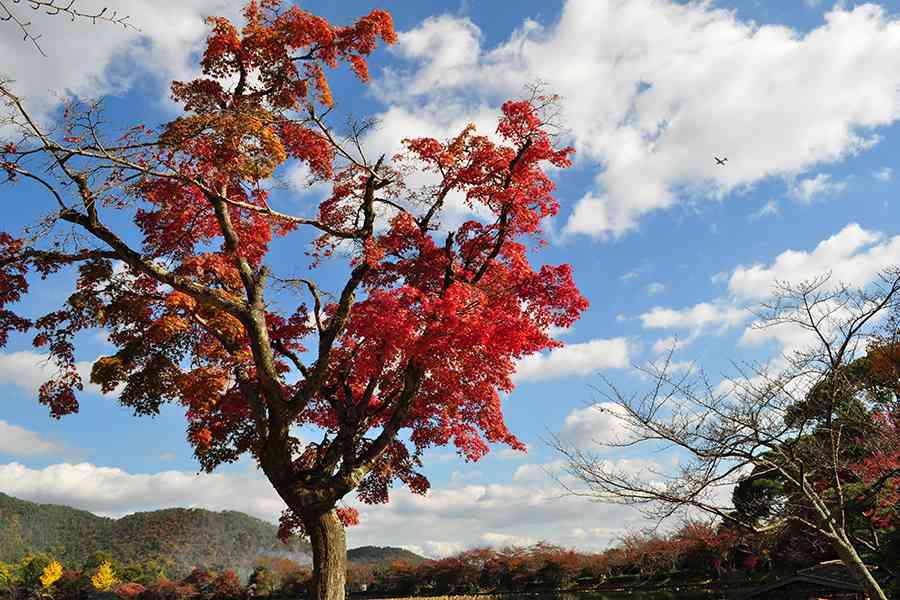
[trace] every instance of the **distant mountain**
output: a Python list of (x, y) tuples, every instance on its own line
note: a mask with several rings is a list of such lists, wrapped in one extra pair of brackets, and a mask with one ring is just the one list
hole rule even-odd
[[(301, 564), (311, 564), (311, 549), (306, 541), (297, 540), (286, 546), (278, 540), (274, 525), (243, 513), (232, 511), (214, 512), (201, 509), (174, 508), (133, 514), (117, 519), (106, 518), (66, 506), (32, 503), (0, 493), (0, 561), (16, 561), (29, 552), (40, 551), (49, 552), (68, 566), (79, 567), (95, 551), (107, 551), (122, 563), (136, 560), (161, 559), (174, 565), (172, 575), (186, 574), (195, 566), (229, 568), (246, 574), (260, 556), (269, 556), (290, 559)], [(415, 564), (425, 559), (401, 548), (381, 548), (368, 546), (348, 551), (349, 559), (356, 562), (388, 563), (399, 558)]]
[(389, 564), (398, 560), (406, 562), (413, 565), (417, 565), (428, 559), (402, 548), (392, 547), (363, 546), (357, 548), (348, 550), (348, 559), (353, 562), (360, 563)]
[(177, 508), (131, 514), (119, 519), (112, 519), (64, 506), (32, 503), (0, 493), (0, 561), (16, 561), (32, 550), (49, 552), (68, 566), (80, 566), (95, 551), (107, 551), (122, 563), (136, 560), (161, 559), (172, 564), (173, 575), (186, 573), (195, 566), (218, 566), (247, 572), (259, 556), (276, 556), (290, 559), (302, 564), (312, 562), (309, 543), (297, 540), (286, 546), (277, 539), (276, 526), (243, 513), (231, 511), (215, 512), (199, 509)]
[[(293, 540), (288, 546), (279, 542), (275, 525), (240, 512), (232, 511), (214, 512), (197, 508), (174, 508), (136, 513), (115, 520), (66, 506), (30, 502), (0, 493), (0, 561), (8, 562), (17, 561), (29, 552), (48, 552), (70, 567), (80, 567), (95, 551), (104, 550), (123, 563), (135, 560), (161, 559), (173, 565), (171, 576), (186, 574), (195, 566), (233, 569), (242, 574), (248, 574), (260, 556), (287, 558), (301, 564), (312, 564), (312, 552), (306, 540)], [(365, 546), (347, 551), (349, 560), (361, 563), (388, 564), (398, 559), (417, 565), (426, 559), (403, 548)]]

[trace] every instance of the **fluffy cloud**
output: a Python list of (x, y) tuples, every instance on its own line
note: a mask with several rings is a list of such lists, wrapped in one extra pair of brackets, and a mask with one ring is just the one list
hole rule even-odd
[(558, 435), (563, 442), (583, 448), (600, 448), (599, 444), (621, 442), (628, 438), (628, 429), (621, 417), (623, 409), (619, 405), (609, 402), (604, 402), (573, 410), (565, 419), (562, 431)]
[[(732, 190), (747, 188), (768, 177), (779, 176), (791, 180), (818, 165), (835, 162), (869, 147), (879, 139), (873, 129), (893, 123), (900, 115), (899, 22), (873, 3), (847, 8), (840, 3), (825, 15), (823, 23), (805, 34), (780, 25), (760, 25), (739, 20), (736, 13), (707, 3), (682, 3), (671, 0), (567, 0), (559, 21), (547, 27), (528, 20), (503, 45), (484, 49), (479, 29), (465, 18), (435, 18), (402, 35), (396, 51), (408, 68), (389, 72), (378, 89), (386, 100), (426, 119), (438, 112), (444, 121), (522, 93), (523, 85), (540, 79), (563, 98), (564, 117), (581, 159), (598, 164), (594, 187), (580, 199), (564, 230), (598, 237), (620, 235), (636, 227), (642, 215), (670, 207), (683, 200), (710, 197), (720, 198)], [(820, 176), (797, 183), (801, 199), (838, 184)], [(726, 168), (716, 167), (713, 154), (731, 156)]]
[(640, 319), (643, 327), (649, 329), (683, 329), (694, 331), (710, 328), (728, 328), (744, 322), (750, 317), (748, 312), (740, 308), (722, 303), (710, 303), (704, 302), (687, 309), (680, 310), (662, 307), (655, 307), (648, 312), (640, 315)]
[(837, 194), (846, 189), (846, 183), (832, 180), (831, 176), (827, 174), (819, 174), (814, 177), (799, 179), (791, 188), (791, 196), (798, 201), (804, 204), (810, 204), (814, 199)]
[(588, 342), (567, 344), (563, 347), (553, 349), (547, 353), (528, 356), (518, 362), (514, 379), (517, 383), (544, 380), (570, 376), (581, 376), (594, 374), (600, 370), (614, 368), (624, 368), (630, 365), (631, 346), (628, 338), (617, 338), (592, 340)]
[[(730, 274), (716, 275), (714, 282), (728, 281), (728, 296), (709, 302), (703, 302), (686, 309), (657, 307), (639, 316), (644, 329), (686, 330), (689, 334), (684, 338), (667, 337), (657, 340), (653, 345), (654, 353), (660, 353), (681, 348), (697, 339), (705, 331), (714, 330), (721, 332), (746, 325), (739, 339), (741, 345), (758, 346), (767, 342), (775, 342), (781, 353), (802, 349), (812, 342), (811, 333), (798, 325), (787, 324), (766, 328), (757, 328), (750, 322), (751, 313), (746, 307), (772, 298), (777, 282), (790, 282), (797, 283), (810, 280), (831, 273), (830, 286), (843, 284), (859, 288), (864, 287), (875, 281), (884, 270), (900, 264), (900, 235), (888, 238), (879, 232), (865, 229), (855, 223), (851, 223), (810, 250), (786, 250), (779, 254), (770, 262), (736, 267)], [(824, 312), (832, 309), (826, 305), (822, 305), (824, 323), (837, 326), (844, 313), (838, 311), (825, 318)]]
[(729, 292), (737, 300), (761, 300), (770, 296), (776, 281), (804, 281), (831, 272), (833, 282), (840, 282), (855, 286), (862, 286), (874, 280), (878, 273), (886, 268), (900, 263), (900, 236), (886, 238), (878, 232), (864, 229), (855, 222), (846, 226), (834, 235), (822, 241), (811, 251), (787, 250), (778, 255), (769, 265), (761, 264), (736, 267), (728, 281)]
[[(466, 548), (490, 544), (501, 545), (539, 539), (591, 549), (602, 548), (628, 528), (646, 525), (637, 512), (624, 507), (603, 505), (572, 497), (559, 497), (562, 491), (556, 484), (546, 481), (503, 484), (451, 486), (432, 489), (427, 496), (414, 495), (405, 490), (395, 490), (388, 505), (367, 506), (350, 499), (349, 504), (361, 510), (361, 524), (348, 530), (348, 540), (351, 546), (372, 544), (408, 547), (432, 556), (446, 555)], [(141, 474), (90, 464), (59, 464), (40, 469), (32, 469), (17, 463), (0, 465), (0, 488), (11, 495), (32, 501), (65, 504), (106, 515), (117, 516), (136, 511), (175, 506), (207, 508), (213, 510), (240, 510), (269, 521), (275, 521), (283, 506), (268, 482), (254, 472), (227, 472), (215, 474), (197, 474), (175, 471)], [(594, 526), (604, 533), (586, 539), (573, 533), (578, 529)]]
[(513, 480), (517, 482), (526, 482), (545, 481), (550, 477), (561, 473), (566, 464), (560, 460), (543, 464), (527, 463), (519, 466), (513, 473)]
[[(28, 392), (36, 395), (40, 386), (53, 376), (56, 371), (56, 366), (48, 356), (28, 351), (18, 351), (9, 353), (0, 353), (0, 384), (7, 384), (14, 385)], [(87, 392), (99, 394), (100, 390), (99, 386), (89, 383), (92, 362), (86, 361), (80, 361), (76, 363), (76, 368), (84, 383), (84, 387)]]
[(150, 510), (172, 506), (201, 507), (213, 510), (238, 510), (272, 521), (280, 514), (283, 505), (269, 484), (254, 473), (198, 474), (179, 471), (166, 471), (150, 474), (132, 474), (118, 468), (104, 467), (88, 463), (71, 464), (65, 463), (55, 464), (42, 469), (31, 469), (17, 462), (0, 466), (0, 489), (11, 495), (36, 502), (65, 504), (104, 515), (119, 516), (141, 510)]
[(0, 454), (24, 457), (47, 456), (59, 456), (69, 452), (63, 445), (43, 437), (37, 433), (19, 426), (13, 425), (0, 419)]
[[(749, 320), (752, 314), (743, 307), (726, 300), (717, 300), (713, 302), (701, 302), (689, 308), (677, 309), (666, 307), (656, 307), (638, 316), (644, 329), (680, 330), (686, 333), (682, 337), (669, 336), (656, 340), (651, 347), (656, 355), (686, 347), (705, 333), (711, 331), (722, 333)], [(686, 362), (679, 365), (684, 368)]]
[(12, 31), (12, 23), (2, 23), (4, 34), (0, 36), (0, 55), (16, 57), (2, 65), (2, 75), (14, 80), (14, 91), (28, 100), (29, 106), (40, 114), (53, 109), (62, 96), (71, 95), (94, 98), (123, 91), (135, 85), (147, 86), (161, 100), (168, 95), (168, 81), (190, 77), (194, 70), (190, 56), (200, 48), (209, 30), (203, 19), (210, 15), (238, 16), (239, 4), (225, 0), (102, 0), (84, 0), (79, 2), (79, 9), (89, 12), (105, 8), (127, 16), (136, 29), (101, 23), (94, 25), (85, 20), (71, 21), (63, 15), (55, 17), (31, 10), (25, 4), (12, 7), (31, 21), (33, 30), (42, 36), (40, 42), (48, 57), (44, 57)]

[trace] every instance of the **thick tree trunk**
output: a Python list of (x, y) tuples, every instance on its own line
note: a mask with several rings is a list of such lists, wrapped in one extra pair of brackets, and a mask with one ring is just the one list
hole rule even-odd
[(871, 574), (851, 543), (842, 535), (843, 539), (838, 539), (832, 538), (832, 544), (841, 559), (843, 563), (850, 572), (865, 589), (870, 600), (888, 600), (884, 592), (878, 583)]
[(324, 513), (303, 515), (303, 523), (309, 537), (313, 552), (313, 576), (310, 593), (311, 600), (345, 600), (346, 566), (346, 540), (344, 528), (334, 509)]

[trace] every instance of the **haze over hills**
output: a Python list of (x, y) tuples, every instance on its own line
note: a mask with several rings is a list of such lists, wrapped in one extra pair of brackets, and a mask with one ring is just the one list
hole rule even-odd
[[(246, 574), (260, 556), (287, 558), (301, 564), (311, 564), (311, 550), (306, 540), (294, 540), (286, 546), (277, 539), (277, 528), (272, 524), (236, 511), (215, 512), (202, 509), (175, 508), (131, 514), (118, 519), (112, 519), (62, 505), (39, 504), (19, 499), (0, 493), (0, 561), (17, 561), (29, 552), (41, 551), (50, 553), (67, 566), (81, 566), (95, 551), (107, 551), (122, 563), (136, 560), (161, 559), (171, 564), (172, 575), (188, 573), (195, 565), (232, 570)], [(421, 562), (424, 558), (403, 549), (367, 546), (348, 551), (348, 559), (355, 562), (382, 563), (402, 559), (412, 563)]]

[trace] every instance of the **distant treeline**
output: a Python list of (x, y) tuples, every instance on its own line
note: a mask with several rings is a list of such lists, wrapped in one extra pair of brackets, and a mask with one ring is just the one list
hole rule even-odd
[[(746, 534), (707, 522), (689, 522), (669, 535), (646, 530), (625, 535), (614, 548), (589, 554), (548, 544), (500, 549), (475, 549), (437, 560), (424, 560), (412, 553), (386, 564), (350, 562), (347, 575), (348, 592), (381, 596), (412, 596), (535, 591), (543, 590), (689, 588), (731, 582), (746, 584), (833, 560), (832, 550), (801, 531), (782, 530), (766, 536)], [(286, 558), (259, 558), (245, 582), (233, 570), (196, 567), (187, 577), (171, 577), (171, 566), (157, 560), (121, 562), (106, 552), (95, 552), (82, 565), (62, 564), (46, 553), (32, 554), (15, 563), (0, 563), (0, 595), (17, 600), (42, 597), (58, 600), (79, 600), (103, 591), (125, 600), (232, 600), (257, 597), (294, 598), (306, 596), (311, 576), (310, 568)], [(879, 551), (866, 557), (883, 579), (899, 583), (891, 575), (899, 563), (900, 547), (897, 539), (888, 539)], [(382, 557), (385, 549), (370, 548), (369, 555)]]
[[(347, 573), (350, 588), (386, 596), (404, 596), (514, 592), (548, 590), (681, 588), (733, 582), (743, 588), (752, 582), (792, 573), (824, 563), (836, 562), (837, 557), (830, 546), (799, 528), (786, 527), (766, 535), (750, 534), (710, 522), (693, 521), (668, 534), (651, 531), (634, 532), (623, 537), (615, 547), (601, 552), (587, 553), (543, 543), (528, 547), (513, 547), (501, 550), (475, 549), (442, 559), (425, 561), (417, 565), (397, 561), (380, 568), (351, 567)], [(875, 551), (865, 556), (879, 577), (896, 586), (896, 597), (900, 599), (900, 582), (896, 576), (900, 564), (900, 537), (893, 531)]]

